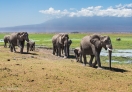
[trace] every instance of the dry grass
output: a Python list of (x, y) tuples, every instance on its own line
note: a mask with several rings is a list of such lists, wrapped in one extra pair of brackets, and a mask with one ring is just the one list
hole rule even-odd
[[(36, 49), (36, 51), (29, 54), (25, 54), (15, 53), (9, 51), (9, 48), (5, 48), (2, 46), (0, 46), (0, 91), (3, 92), (132, 92), (132, 66), (130, 63), (129, 65), (125, 64), (113, 64), (113, 67), (111, 71), (105, 67), (105, 69), (100, 70), (95, 68), (87, 67), (89, 66), (84, 67), (81, 63), (76, 63), (74, 59), (65, 59), (57, 57), (52, 55), (52, 51), (51, 50), (41, 49)], [(107, 63), (102, 63), (103, 66), (108, 66)], [(17, 51), (19, 50), (18, 48)]]

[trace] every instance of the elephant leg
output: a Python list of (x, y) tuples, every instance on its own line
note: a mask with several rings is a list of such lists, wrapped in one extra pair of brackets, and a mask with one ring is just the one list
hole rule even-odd
[(16, 52), (15, 46), (13, 46), (14, 52)]
[(6, 49), (7, 45), (6, 47), (6, 42), (5, 42), (4, 46)]
[(56, 56), (60, 55), (58, 53), (58, 48), (56, 48), (55, 52), (56, 50)]
[(24, 45), (24, 41), (21, 42), (20, 53), (23, 53)]
[(64, 56), (66, 56), (66, 47), (65, 46), (63, 47), (64, 51)]
[(98, 64), (98, 68), (101, 68), (100, 55), (95, 55), (95, 62), (93, 63), (93, 67), (97, 66), (95, 65)]
[(77, 53), (76, 52), (75, 57), (77, 62), (79, 62), (79, 57)]
[(61, 47), (59, 47), (58, 50), (58, 54), (61, 58)]
[(101, 68), (100, 56), (99, 57), (99, 58), (97, 62), (98, 66), (98, 68)]
[(84, 63), (82, 61), (82, 54), (80, 52), (78, 55), (78, 60), (80, 63)]
[(93, 56), (92, 54), (89, 62), (89, 66), (92, 67), (92, 62), (94, 58), (94, 54)]
[(33, 49), (35, 52), (35, 45), (34, 43)]
[(29, 51), (29, 43), (27, 43), (27, 54)]
[(22, 46), (20, 46), (20, 53), (22, 53)]
[(63, 45), (61, 49), (62, 55), (64, 50), (64, 49)]
[(83, 63), (82, 60), (82, 54), (80, 54), (79, 57), (81, 63)]
[(34, 50), (34, 46), (32, 46), (31, 48), (32, 52)]
[(31, 45), (30, 47), (29, 45), (29, 51), (33, 50), (32, 49)]
[(97, 63), (97, 60), (95, 58), (95, 61), (92, 65), (92, 67), (96, 67)]
[(77, 50), (75, 48), (74, 52), (76, 61), (79, 62), (79, 55)]
[(67, 49), (65, 45), (64, 48), (64, 58), (67, 58)]
[(68, 50), (68, 57), (69, 57), (69, 45), (67, 49), (68, 49), (67, 52)]
[(10, 48), (10, 44), (9, 42), (9, 47), (7, 48)]
[(84, 63), (85, 67), (87, 62), (86, 55), (83, 54)]
[(53, 55), (55, 55), (55, 46), (53, 44)]
[(33, 47), (31, 45), (30, 51), (33, 51)]
[(14, 47), (10, 46), (10, 51), (13, 52), (13, 48)]

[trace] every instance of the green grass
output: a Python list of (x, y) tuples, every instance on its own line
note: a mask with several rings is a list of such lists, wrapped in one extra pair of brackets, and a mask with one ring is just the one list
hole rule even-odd
[[(14, 53), (9, 51), (9, 48), (4, 48), (3, 46), (0, 46), (0, 59), (1, 57), (0, 64), (0, 91), (3, 92), (8, 92), (6, 91), (13, 92), (44, 92), (42, 91), (49, 92), (132, 92), (132, 77), (131, 79), (132, 73), (132, 64), (112, 63), (112, 70), (109, 70), (109, 66), (108, 62), (105, 61), (108, 60), (108, 56), (101, 56), (101, 64), (106, 68), (102, 70), (101, 70), (94, 68), (88, 67), (88, 64), (85, 68), (82, 64), (75, 62), (75, 58), (64, 59), (56, 56), (52, 55), (52, 50), (43, 49), (39, 49), (37, 48), (35, 52), (31, 52), (31, 54), (24, 54)], [(132, 35), (132, 34), (101, 34), (104, 35), (109, 35), (111, 38), (114, 49), (131, 49), (132, 39), (131, 41)], [(35, 40), (37, 45), (44, 45), (49, 47), (52, 46), (51, 39), (54, 34), (29, 34), (29, 38)], [(74, 47), (78, 47), (82, 38), (88, 34), (69, 34), (70, 39), (72, 39), (73, 43), (71, 47), (74, 48)], [(116, 57), (112, 57), (112, 60), (116, 60), (122, 62), (129, 60), (132, 60), (132, 58)], [(3, 38), (5, 34), (0, 34), (0, 39), (4, 39)], [(121, 38), (121, 41), (116, 41), (117, 36)], [(89, 57), (88, 55), (87, 61), (89, 61)], [(4, 43), (0, 43), (2, 45)], [(19, 49), (16, 50), (19, 51)]]
[[(106, 33), (101, 35), (106, 35), (110, 36), (112, 43), (114, 49), (132, 49), (132, 34), (124, 33), (126, 34), (120, 33)], [(29, 34), (29, 38), (33, 40), (35, 40), (37, 46), (38, 45), (43, 45), (48, 47), (52, 47), (52, 41), (51, 43), (52, 36), (55, 34), (49, 33), (43, 33), (39, 34), (35, 33), (37, 34)], [(71, 39), (73, 43), (72, 42), (71, 48), (79, 47), (80, 46), (80, 42), (83, 37), (87, 35), (91, 35), (91, 33), (81, 33), (77, 34), (69, 34), (69, 38)], [(5, 33), (1, 34), (3, 33), (0, 34), (0, 39), (3, 39), (4, 35), (5, 35)], [(121, 41), (116, 41), (116, 38), (119, 37), (121, 38)], [(2, 41), (0, 44), (1, 45), (3, 45)]]

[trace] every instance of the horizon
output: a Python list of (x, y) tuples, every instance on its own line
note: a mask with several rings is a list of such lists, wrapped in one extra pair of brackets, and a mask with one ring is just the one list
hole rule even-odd
[(132, 17), (132, 4), (131, 0), (118, 0), (114, 1), (102, 0), (88, 0), (78, 1), (74, 0), (70, 1), (66, 0), (55, 0), (57, 1), (51, 0), (18, 0), (2, 0), (0, 4), (0, 9), (1, 13), (0, 20), (0, 28), (5, 27), (11, 27), (25, 25), (39, 24), (52, 19), (66, 17), (91, 17), (96, 16), (103, 17), (101, 16), (108, 17), (106, 16), (115, 17)]

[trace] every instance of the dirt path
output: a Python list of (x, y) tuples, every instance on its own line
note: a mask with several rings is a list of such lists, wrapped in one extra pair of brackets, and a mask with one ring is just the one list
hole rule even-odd
[[(120, 71), (101, 70), (94, 68), (92, 68), (87, 66), (85, 67), (81, 65), (83, 64), (77, 63), (76, 62), (73, 54), (71, 58), (65, 59), (62, 57), (58, 57), (54, 55), (52, 55), (52, 50), (50, 49), (36, 48), (36, 50), (32, 52), (23, 54), (18, 53), (10, 52), (9, 48), (5, 48), (2, 46), (0, 46), (0, 92), (132, 92), (132, 77), (131, 79), (132, 73), (132, 64), (113, 64), (114, 70), (114, 68), (119, 70), (120, 68)], [(109, 64), (105, 62), (104, 61), (103, 65), (106, 66)], [(16, 50), (19, 51), (19, 49)], [(25, 49), (24, 52), (26, 52)]]

